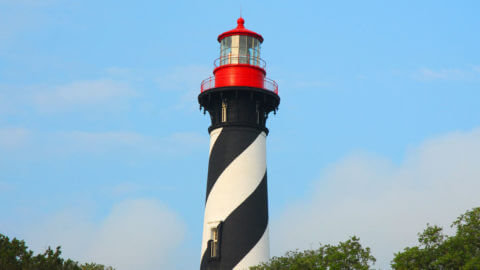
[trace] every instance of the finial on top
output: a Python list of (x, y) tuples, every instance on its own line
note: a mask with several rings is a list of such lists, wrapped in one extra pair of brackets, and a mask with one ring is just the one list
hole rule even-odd
[(244, 28), (244, 24), (245, 20), (241, 17), (237, 20), (237, 28)]

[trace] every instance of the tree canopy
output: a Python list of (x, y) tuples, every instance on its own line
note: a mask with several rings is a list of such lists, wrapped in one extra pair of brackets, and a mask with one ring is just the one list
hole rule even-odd
[(61, 247), (59, 246), (54, 250), (49, 247), (41, 254), (34, 255), (33, 251), (29, 250), (24, 241), (14, 238), (11, 240), (6, 236), (0, 233), (0, 269), (23, 270), (115, 270), (111, 267), (105, 267), (104, 265), (92, 263), (80, 264), (77, 262), (70, 259), (64, 259), (60, 257), (61, 253)]
[(345, 242), (341, 242), (337, 245), (321, 245), (317, 250), (293, 251), (287, 252), (285, 256), (279, 257), (274, 257), (266, 263), (250, 268), (252, 270), (281, 270), (285, 269), (294, 270), (335, 269), (351, 269), (368, 270), (376, 261), (372, 255), (369, 247), (362, 247), (358, 237), (353, 236)]
[[(474, 208), (461, 215), (452, 223), (451, 227), (456, 229), (455, 235), (449, 236), (443, 233), (443, 228), (427, 224), (427, 228), (418, 235), (419, 246), (407, 247), (402, 251), (394, 254), (394, 258), (391, 263), (392, 268), (398, 270), (418, 270), (459, 269), (467, 270), (480, 269), (480, 208)], [(370, 269), (376, 260), (372, 255), (369, 247), (362, 247), (357, 237), (353, 236), (345, 242), (341, 242), (337, 245), (322, 245), (317, 250), (291, 251), (280, 257), (274, 257), (269, 261), (249, 269), (253, 270), (300, 270), (327, 269), (332, 270), (339, 269)]]
[(452, 236), (444, 235), (442, 227), (427, 225), (426, 229), (418, 236), (419, 246), (407, 247), (403, 251), (396, 253), (391, 265), (393, 269), (456, 269), (480, 269), (480, 208), (475, 208), (458, 217), (450, 227), (456, 228), (456, 233)]

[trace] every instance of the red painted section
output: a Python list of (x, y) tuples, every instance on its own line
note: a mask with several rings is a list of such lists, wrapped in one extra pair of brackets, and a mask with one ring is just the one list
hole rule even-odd
[(260, 88), (264, 88), (265, 75), (265, 71), (261, 68), (247, 64), (232, 64), (228, 65), (225, 65), (218, 67), (214, 70), (215, 80), (215, 87), (234, 86), (247, 86)]
[(224, 38), (229, 36), (238, 35), (242, 35), (251, 36), (257, 38), (261, 42), (263, 42), (263, 37), (259, 34), (250, 30), (246, 29), (244, 26), (244, 19), (240, 17), (237, 21), (237, 26), (236, 28), (229, 31), (223, 33), (218, 36), (218, 40), (219, 42)]

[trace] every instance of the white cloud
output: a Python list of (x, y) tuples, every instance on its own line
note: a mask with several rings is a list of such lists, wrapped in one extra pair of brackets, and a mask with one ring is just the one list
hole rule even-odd
[(184, 155), (203, 147), (208, 144), (208, 137), (192, 132), (182, 132), (174, 133), (170, 135), (162, 137), (158, 137), (151, 135), (145, 135), (134, 132), (93, 132), (75, 131), (73, 132), (67, 132), (59, 134), (59, 138), (65, 143), (66, 147), (61, 146), (57, 148), (60, 150), (68, 150), (74, 152), (106, 153), (111, 151), (120, 150), (133, 151), (143, 153), (156, 153), (171, 157)]
[(331, 85), (332, 84), (326, 81), (295, 81), (292, 88), (294, 89), (301, 88), (323, 88)]
[[(7, 99), (7, 98), (4, 94), (0, 93), (0, 115), (5, 114), (13, 110), (12, 105), (10, 105), (10, 103)], [(0, 89), (1, 91), (1, 87)]]
[(471, 69), (440, 69), (422, 68), (414, 74), (414, 78), (418, 80), (424, 81), (439, 80), (460, 80), (471, 79), (476, 76), (475, 71), (479, 72), (475, 66)]
[(143, 189), (145, 188), (135, 182), (123, 182), (111, 187), (106, 188), (107, 193), (108, 193), (114, 196), (119, 196), (129, 194)]
[(179, 132), (168, 135), (141, 134), (137, 132), (123, 131), (94, 132), (84, 131), (50, 132), (43, 132), (18, 128), (0, 128), (0, 150), (8, 152), (10, 156), (22, 159), (50, 158), (84, 154), (93, 156), (110, 155), (121, 156), (128, 160), (131, 157), (136, 157), (153, 154), (157, 157), (175, 158), (184, 156), (208, 146), (208, 135), (192, 132)]
[(62, 133), (61, 132), (60, 136), (75, 143), (77, 145), (83, 148), (88, 147), (88, 148), (97, 149), (116, 147), (130, 146), (134, 146), (144, 142), (146, 138), (140, 134), (133, 132), (117, 132), (113, 131), (107, 132), (97, 132), (75, 131), (68, 132)]
[(388, 268), (394, 253), (417, 243), (417, 233), (422, 231), (427, 223), (442, 225), (450, 232), (448, 227), (455, 218), (467, 210), (480, 205), (480, 197), (477, 192), (480, 188), (480, 167), (477, 162), (480, 158), (480, 128), (469, 132), (457, 132), (426, 141), (408, 153), (403, 163), (398, 167), (385, 158), (359, 154), (350, 156), (330, 166), (316, 182), (314, 190), (308, 199), (293, 204), (274, 220), (272, 226), (272, 242), (273, 254), (280, 255), (287, 250), (298, 248), (304, 249), (318, 246), (318, 243), (335, 243), (346, 239), (351, 235), (359, 235), (363, 244), (371, 247), (378, 260), (377, 265), (383, 269)]
[(5, 148), (12, 149), (20, 147), (25, 146), (28, 141), (29, 137), (29, 133), (26, 129), (20, 128), (0, 128), (0, 148)]
[(71, 210), (46, 218), (43, 223), (38, 223), (26, 233), (25, 239), (35, 251), (41, 252), (48, 246), (62, 246), (63, 256), (84, 262), (94, 262), (114, 266), (117, 270), (132, 269), (144, 270), (157, 269), (174, 269), (175, 263), (170, 259), (178, 250), (178, 246), (183, 242), (186, 232), (185, 224), (178, 215), (166, 206), (152, 199), (138, 199), (124, 201), (116, 204), (106, 218), (97, 223), (80, 211)]
[(127, 84), (107, 79), (100, 79), (96, 80), (75, 81), (65, 85), (58, 86), (51, 90), (41, 90), (36, 92), (33, 96), (33, 101), (37, 108), (42, 111), (46, 111), (69, 110), (84, 106), (104, 105), (114, 103), (117, 101), (136, 96), (138, 94), (130, 88)]
[(22, 5), (31, 6), (41, 6), (51, 4), (59, 1), (57, 0), (0, 0), (0, 4)]
[(198, 92), (200, 91), (200, 84), (202, 80), (212, 75), (213, 68), (208, 68), (207, 66), (199, 65), (190, 65), (186, 66), (174, 67), (167, 72), (158, 76), (156, 80), (161, 90), (173, 90), (186, 91), (194, 89)]
[(9, 192), (13, 190), (14, 188), (15, 190), (15, 188), (14, 184), (7, 182), (1, 181), (0, 179), (0, 193), (7, 191)]
[(167, 91), (176, 91), (181, 93), (178, 97), (176, 102), (172, 104), (173, 105), (167, 109), (181, 110), (187, 108), (190, 110), (198, 110), (197, 96), (200, 92), (201, 82), (205, 79), (212, 75), (213, 68), (201, 65), (189, 65), (187, 66), (175, 67), (156, 78), (156, 81), (159, 86), (160, 90)]
[(59, 1), (57, 0), (0, 0), (0, 9), (2, 12), (0, 18), (0, 55), (8, 59), (12, 57), (15, 61), (23, 56), (20, 49), (22, 46), (22, 40), (18, 38), (24, 36), (25, 33), (29, 33), (40, 30), (53, 21), (50, 13), (44, 12), (44, 8)]
[(421, 68), (419, 72), (420, 78), (423, 79), (429, 80), (430, 79), (446, 79), (463, 77), (464, 73), (461, 71), (457, 69), (449, 69), (435, 70), (427, 68)]

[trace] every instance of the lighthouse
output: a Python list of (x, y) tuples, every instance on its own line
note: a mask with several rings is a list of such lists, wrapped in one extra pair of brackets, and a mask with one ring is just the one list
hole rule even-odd
[(201, 82), (201, 92), (198, 97), (200, 108), (209, 113), (212, 122), (208, 129), (210, 136), (210, 147), (207, 182), (200, 269), (246, 269), (269, 259), (269, 231), (266, 156), (266, 138), (269, 131), (265, 125), (269, 114), (277, 111), (280, 101), (277, 84), (266, 77), (266, 62), (260, 58), (260, 50), (263, 39), (261, 35), (245, 28), (243, 18), (238, 18), (237, 27), (218, 36), (220, 47), (220, 57), (214, 61), (213, 76)]

